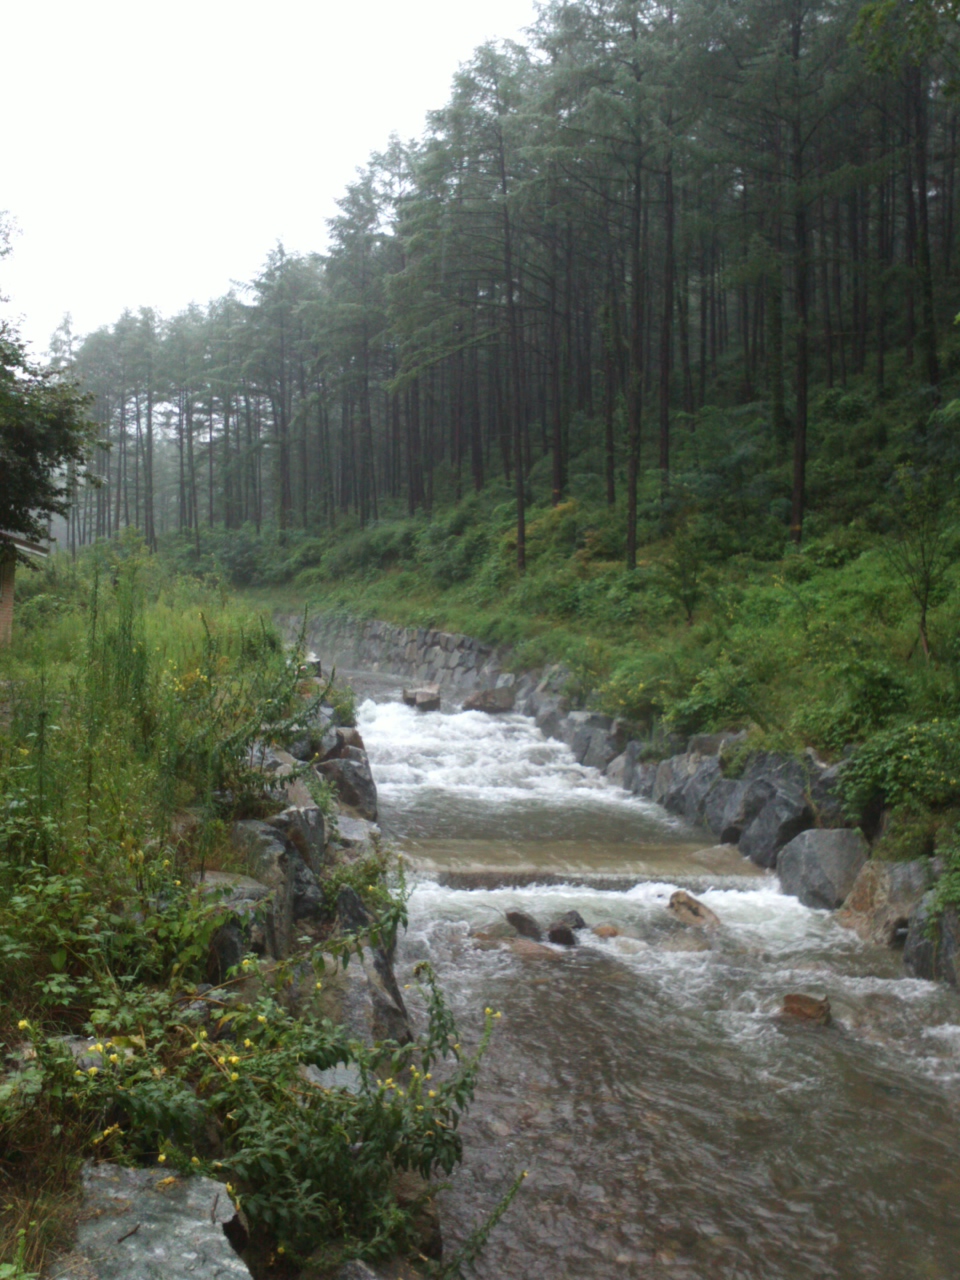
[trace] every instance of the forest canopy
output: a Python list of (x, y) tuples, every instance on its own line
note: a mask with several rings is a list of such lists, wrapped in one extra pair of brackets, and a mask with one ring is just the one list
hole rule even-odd
[(924, 430), (960, 363), (950, 321), (956, 309), (958, 105), (954, 92), (958, 32), (952, 0), (861, 5), (852, 0), (681, 0), (673, 5), (589, 0), (543, 4), (526, 44), (484, 45), (456, 74), (448, 103), (430, 116), (424, 136), (372, 156), (340, 201), (325, 254), (291, 255), (278, 245), (250, 286), (166, 320), (146, 308), (76, 342), (65, 328), (57, 340), (96, 399), (99, 488), (86, 487), (71, 517), (70, 541), (78, 545), (134, 524), (150, 544), (174, 529), (197, 540), (203, 527), (327, 531), (346, 517), (358, 525), (434, 509), (473, 490), (515, 503), (517, 564), (524, 566), (526, 507), (572, 495), (611, 505), (623, 518), (617, 553), (632, 568), (650, 516), (661, 531), (693, 504), (730, 502), (730, 466), (739, 458), (739, 502), (776, 555), (818, 509), (846, 522), (871, 502), (905, 458), (868, 439), (867, 408), (905, 395), (904, 428)]

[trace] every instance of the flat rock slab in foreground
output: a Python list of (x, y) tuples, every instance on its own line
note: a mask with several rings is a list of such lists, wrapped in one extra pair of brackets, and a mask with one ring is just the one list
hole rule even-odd
[(109, 1164), (86, 1166), (83, 1177), (84, 1194), (75, 1249), (55, 1263), (48, 1274), (52, 1280), (251, 1280), (251, 1273), (231, 1247), (222, 1228), (236, 1213), (223, 1184), (203, 1177), (180, 1178), (155, 1169), (129, 1169)]

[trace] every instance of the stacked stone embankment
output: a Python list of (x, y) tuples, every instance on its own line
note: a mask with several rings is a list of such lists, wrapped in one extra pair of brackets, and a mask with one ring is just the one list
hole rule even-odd
[[(424, 628), (406, 628), (375, 620), (362, 620), (339, 616), (320, 615), (308, 620), (306, 643), (320, 661), (325, 674), (335, 667), (342, 669), (358, 668), (402, 676), (412, 681), (438, 684), (446, 690), (467, 694), (478, 689), (495, 687), (501, 675), (501, 659), (496, 649), (470, 636)], [(288, 632), (296, 630), (298, 619), (283, 620)]]
[(723, 757), (744, 740), (746, 734), (699, 734), (689, 739), (637, 737), (635, 727), (602, 713), (571, 706), (567, 691), (571, 673), (561, 666), (519, 674), (503, 671), (510, 655), (467, 635), (338, 616), (315, 616), (307, 626), (307, 641), (324, 665), (379, 671), (438, 686), (447, 696), (492, 713), (513, 710), (532, 717), (545, 736), (566, 742), (579, 763), (598, 769), (626, 791), (653, 801), (769, 870), (784, 868), (786, 885), (808, 906), (835, 908), (843, 904), (839, 921), (872, 941), (903, 945), (908, 974), (960, 984), (960, 916), (950, 908), (939, 922), (929, 923), (932, 899), (929, 888), (938, 875), (937, 860), (923, 858), (895, 867), (873, 861), (863, 836), (851, 830), (839, 795), (840, 766), (823, 764), (811, 750), (800, 757), (754, 751), (735, 777), (728, 774)]

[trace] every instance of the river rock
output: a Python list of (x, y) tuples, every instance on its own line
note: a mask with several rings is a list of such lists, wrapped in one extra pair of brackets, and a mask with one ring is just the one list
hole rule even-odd
[(298, 760), (290, 753), (279, 748), (271, 747), (263, 743), (255, 743), (251, 746), (249, 761), (251, 767), (275, 778), (282, 778), (288, 776), (295, 771), (299, 764)]
[(680, 813), (683, 809), (683, 791), (687, 784), (703, 763), (702, 757), (684, 753), (661, 761), (658, 765), (651, 799), (673, 813)]
[(797, 897), (806, 906), (833, 910), (841, 906), (853, 887), (861, 870), (869, 856), (869, 848), (860, 831), (847, 829), (811, 829), (803, 832), (788, 843), (780, 853), (777, 866), (783, 891)]
[(711, 950), (711, 945), (701, 932), (686, 930), (665, 938), (657, 944), (660, 950), (669, 953), (696, 953)]
[(910, 919), (933, 879), (929, 860), (925, 858), (899, 863), (886, 862), (873, 858), (863, 865), (851, 890), (836, 917), (839, 923), (854, 930), (864, 941), (881, 945), (893, 946), (904, 941)]
[[(624, 789), (630, 790), (626, 780), (628, 760), (625, 750), (610, 762), (603, 771), (605, 777), (612, 783)], [(630, 772), (630, 779), (632, 783), (633, 768)]]
[(69, 1254), (54, 1260), (45, 1273), (53, 1280), (196, 1280), (200, 1276), (226, 1280), (250, 1280), (251, 1272), (230, 1245), (223, 1227), (240, 1223), (230, 1197), (222, 1184), (204, 1177), (179, 1177), (161, 1169), (133, 1169), (105, 1163), (84, 1165), (78, 1229), (75, 1246)]
[(517, 910), (506, 911), (506, 920), (517, 932), (520, 936), (538, 942), (542, 941), (542, 932), (536, 921), (527, 913)]
[(773, 796), (765, 803), (757, 815), (742, 833), (739, 843), (740, 853), (761, 867), (772, 868), (777, 867), (780, 852), (791, 840), (811, 826), (813, 819), (813, 811), (803, 791), (790, 784), (783, 784), (775, 789)]
[(505, 920), (498, 920), (471, 927), (469, 936), (489, 941), (494, 940), (508, 940), (520, 936), (514, 926)]
[(279, 831), (297, 850), (308, 867), (317, 874), (322, 870), (324, 863), (326, 837), (324, 815), (315, 803), (307, 806), (291, 806), (267, 819), (268, 825)]
[(577, 945), (577, 940), (572, 928), (566, 922), (558, 921), (551, 924), (547, 930), (547, 937), (550, 942), (557, 945), (572, 947)]
[(699, 929), (713, 929), (720, 926), (720, 921), (716, 914), (694, 897), (685, 891), (677, 890), (671, 896), (669, 903), (669, 909), (672, 913), (681, 923)]
[(514, 708), (515, 700), (515, 692), (513, 688), (505, 686), (491, 689), (479, 690), (471, 694), (464, 700), (461, 708), (465, 711), (479, 711), (491, 714), (509, 712)]
[[(392, 952), (381, 945), (363, 943), (360, 956), (369, 991), (372, 1009), (371, 1027), (374, 1040), (389, 1039), (402, 1044), (409, 1043), (413, 1038), (406, 1007), (394, 973)], [(361, 935), (370, 927), (372, 920), (359, 895), (350, 887), (344, 886), (338, 894), (337, 911), (341, 926), (345, 932)]]
[(404, 688), (402, 692), (402, 700), (407, 706), (414, 707), (418, 706), (418, 699), (421, 695), (425, 698), (434, 698), (439, 697), (440, 690), (438, 684), (430, 684), (411, 689)]
[(377, 790), (365, 752), (357, 752), (363, 759), (341, 758), (323, 762), (316, 766), (317, 775), (332, 783), (342, 803), (348, 805), (359, 817), (375, 822), (378, 815)]
[(736, 780), (718, 776), (704, 797), (701, 821), (717, 839), (721, 839), (725, 826), (725, 817), (728, 806), (739, 785)]
[(564, 913), (559, 918), (559, 922), (566, 924), (572, 929), (577, 930), (587, 928), (586, 924), (580, 913), (575, 909), (571, 909)]
[(634, 794), (645, 800), (652, 800), (658, 766), (654, 761), (638, 761), (634, 768), (629, 790)]
[(801, 993), (791, 993), (784, 996), (781, 1012), (781, 1016), (787, 1019), (807, 1022), (816, 1025), (829, 1025), (831, 1021), (831, 1011), (829, 999), (825, 997), (817, 998)]
[[(243, 856), (255, 879), (266, 885), (271, 891), (258, 913), (263, 922), (266, 950), (277, 960), (289, 955), (295, 912), (295, 895), (297, 884), (296, 863), (303, 865), (299, 855), (283, 834), (265, 822), (244, 819), (233, 824), (231, 835), (233, 845)], [(240, 945), (235, 938), (232, 945)]]
[(229, 970), (237, 966), (248, 953), (264, 954), (267, 948), (266, 933), (257, 918), (257, 905), (271, 896), (271, 889), (253, 878), (233, 873), (207, 871), (197, 882), (201, 893), (217, 896), (221, 904), (233, 913), (215, 932), (210, 940), (206, 970), (208, 981), (218, 984), (227, 978)]
[(361, 849), (375, 843), (380, 837), (380, 828), (376, 823), (360, 818), (355, 818), (348, 815), (340, 814), (337, 818), (337, 839), (340, 844), (348, 848)]
[(620, 936), (621, 930), (616, 926), (609, 923), (602, 923), (593, 927), (592, 931), (595, 936), (605, 939)]
[(432, 712), (441, 710), (441, 698), (439, 694), (430, 694), (423, 692), (418, 692), (416, 696), (415, 706), (417, 711), (422, 712)]
[(947, 983), (954, 987), (960, 986), (960, 918), (955, 907), (948, 905), (936, 919), (934, 892), (928, 890), (910, 917), (903, 958), (904, 972), (910, 977)]
[(691, 825), (700, 825), (704, 822), (706, 802), (713, 790), (723, 779), (719, 760), (714, 756), (702, 760), (682, 788), (676, 799), (677, 810)]

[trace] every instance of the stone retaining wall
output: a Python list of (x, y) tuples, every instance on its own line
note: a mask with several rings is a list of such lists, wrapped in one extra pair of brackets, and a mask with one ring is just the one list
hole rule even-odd
[[(320, 615), (308, 620), (306, 638), (308, 647), (321, 662), (325, 673), (335, 666), (342, 669), (359, 668), (399, 675), (420, 683), (437, 683), (443, 688), (465, 695), (476, 690), (495, 687), (501, 676), (500, 660), (494, 648), (466, 635), (430, 629), (406, 628), (379, 621)], [(296, 629), (292, 619), (286, 629)]]

